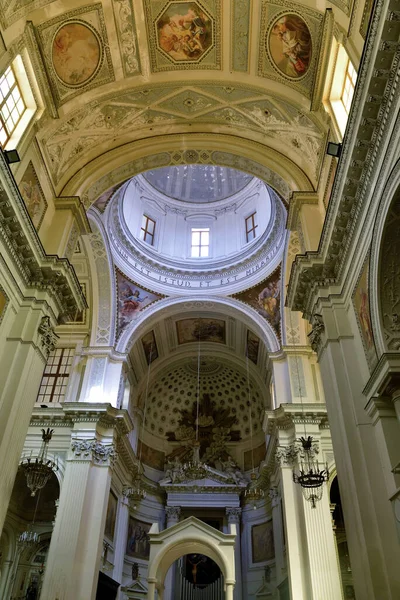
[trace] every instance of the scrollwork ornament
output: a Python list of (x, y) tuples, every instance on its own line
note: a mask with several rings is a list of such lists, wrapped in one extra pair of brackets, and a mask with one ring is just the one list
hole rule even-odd
[(177, 506), (167, 506), (165, 509), (167, 520), (167, 522), (178, 522), (180, 517), (181, 511), (181, 507)]
[(40, 343), (44, 353), (48, 359), (50, 353), (55, 347), (59, 338), (59, 337), (54, 331), (50, 323), (50, 316), (43, 316), (41, 320), (40, 324), (38, 328), (38, 333), (40, 337)]
[(299, 450), (295, 445), (292, 445), (284, 447), (278, 447), (275, 454), (275, 460), (281, 467), (286, 466), (292, 466), (296, 462)]
[(99, 442), (95, 442), (93, 446), (92, 453), (93, 460), (94, 464), (101, 466), (114, 466), (115, 462), (117, 458), (117, 453), (115, 449), (113, 444), (103, 444)]
[(271, 500), (272, 507), (276, 507), (279, 504), (280, 500), (280, 496), (279, 492), (277, 488), (272, 487), (272, 488), (269, 489), (268, 494), (268, 495)]
[(242, 509), (238, 507), (234, 507), (232, 508), (226, 508), (226, 514), (228, 519), (228, 523), (239, 523), (241, 517)]
[(312, 331), (308, 335), (310, 342), (311, 347), (314, 352), (318, 353), (321, 347), (322, 342), (321, 336), (325, 329), (325, 326), (323, 320), (322, 315), (318, 314), (314, 314), (311, 321), (312, 327)]

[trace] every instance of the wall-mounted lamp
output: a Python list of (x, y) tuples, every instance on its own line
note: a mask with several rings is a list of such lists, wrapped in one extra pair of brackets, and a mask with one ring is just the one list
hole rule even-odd
[(342, 148), (342, 144), (340, 143), (328, 142), (326, 152), (329, 155), (338, 158), (340, 157)]

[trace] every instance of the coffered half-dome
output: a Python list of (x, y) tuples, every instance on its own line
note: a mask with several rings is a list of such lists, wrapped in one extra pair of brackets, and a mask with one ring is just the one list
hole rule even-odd
[(285, 237), (286, 210), (277, 193), (264, 182), (241, 171), (210, 165), (181, 165), (183, 166), (155, 169), (132, 178), (114, 194), (103, 217), (115, 262), (120, 270), (139, 284), (158, 292), (169, 294), (179, 288), (189, 293), (235, 293), (252, 285), (254, 278), (266, 277), (281, 263)]

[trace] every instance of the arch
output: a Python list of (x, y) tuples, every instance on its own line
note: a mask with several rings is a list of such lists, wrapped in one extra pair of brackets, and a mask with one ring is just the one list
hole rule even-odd
[(262, 317), (258, 314), (256, 310), (238, 300), (230, 298), (224, 298), (216, 296), (210, 296), (206, 299), (202, 296), (185, 296), (181, 297), (172, 297), (158, 301), (141, 312), (137, 319), (133, 320), (120, 337), (116, 345), (116, 351), (123, 353), (128, 352), (134, 344), (144, 333), (146, 328), (151, 328), (158, 319), (163, 318), (179, 313), (181, 307), (188, 309), (199, 311), (221, 309), (226, 314), (238, 317), (250, 326), (254, 328), (257, 334), (266, 346), (269, 353), (279, 352), (280, 348), (280, 344), (276, 334), (269, 323)]
[[(389, 349), (387, 341), (388, 337), (385, 333), (384, 329), (382, 299), (382, 292), (380, 265), (382, 254), (385, 231), (387, 224), (390, 212), (395, 202), (399, 200), (400, 194), (400, 160), (398, 160), (393, 169), (382, 192), (381, 197), (376, 216), (372, 237), (370, 260), (370, 283), (369, 287), (371, 318), (372, 327), (378, 358)], [(391, 347), (390, 350), (400, 349)], [(399, 265), (400, 270), (400, 260), (398, 255)]]
[(263, 180), (287, 201), (292, 190), (310, 191), (315, 188), (305, 173), (291, 160), (279, 152), (268, 147), (261, 143), (235, 136), (216, 133), (211, 134), (186, 133), (178, 135), (163, 135), (127, 143), (103, 153), (102, 155), (92, 160), (77, 172), (63, 177), (58, 186), (60, 196), (80, 195), (87, 209), (103, 193), (115, 185), (119, 184), (136, 175), (153, 168), (174, 165), (196, 163), (226, 166), (247, 172)]
[[(154, 524), (150, 530), (150, 555), (148, 573), (149, 592), (147, 600), (153, 600), (155, 588), (161, 590), (167, 573), (171, 565), (182, 556), (195, 552), (206, 555), (218, 565), (223, 575), (226, 587), (230, 589), (231, 593), (235, 584), (235, 568), (234, 549), (236, 534), (236, 525), (230, 523), (230, 531), (228, 535), (218, 531), (194, 517), (190, 517), (161, 532), (158, 529), (158, 524)], [(233, 597), (227, 592), (227, 598)]]

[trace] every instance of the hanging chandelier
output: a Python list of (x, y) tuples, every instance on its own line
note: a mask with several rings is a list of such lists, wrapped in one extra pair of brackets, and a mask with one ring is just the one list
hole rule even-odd
[(313, 447), (313, 438), (310, 436), (306, 437), (302, 437), (297, 441), (301, 443), (299, 469), (299, 473), (293, 472), (293, 481), (301, 485), (304, 498), (311, 503), (312, 508), (316, 508), (316, 502), (321, 500), (323, 493), (323, 483), (329, 480), (329, 474), (328, 465), (326, 464), (324, 469), (321, 469), (318, 461), (315, 457), (316, 450)]
[(22, 457), (20, 465), (25, 474), (28, 488), (31, 490), (31, 496), (35, 496), (38, 490), (40, 490), (46, 485), (52, 474), (58, 470), (58, 464), (47, 457), (48, 447), (50, 441), (54, 430), (49, 428), (46, 430), (42, 429), (42, 444), (38, 456), (32, 457), (32, 451), (29, 457)]
[(23, 546), (26, 547), (30, 547), (38, 543), (39, 539), (39, 534), (33, 530), (31, 526), (28, 526), (27, 530), (23, 531), (18, 538), (18, 543)]
[(256, 510), (258, 502), (264, 499), (265, 494), (264, 490), (260, 488), (257, 484), (257, 477), (254, 471), (251, 475), (251, 481), (248, 486), (244, 492), (244, 496), (245, 502), (253, 504), (253, 509)]
[(136, 510), (137, 506), (140, 502), (146, 498), (146, 492), (143, 488), (139, 473), (133, 481), (132, 486), (128, 486), (123, 490), (123, 494), (127, 497), (133, 509)]
[(251, 449), (252, 471), (251, 476), (251, 480), (243, 494), (245, 502), (253, 504), (253, 509), (256, 510), (258, 502), (264, 499), (265, 492), (257, 484), (257, 476), (255, 472), (254, 458), (253, 435), (252, 417), (251, 408), (252, 403), (251, 400), (250, 381), (249, 376), (249, 366), (248, 347), (246, 347), (246, 359), (247, 381), (248, 396), (249, 418), (250, 429)]

